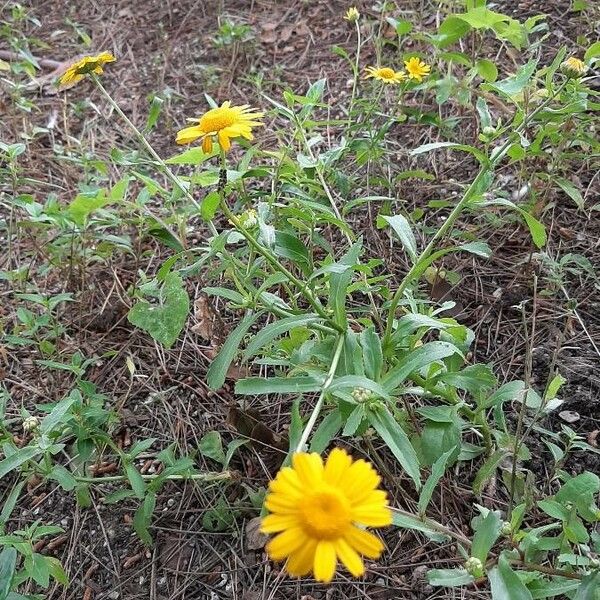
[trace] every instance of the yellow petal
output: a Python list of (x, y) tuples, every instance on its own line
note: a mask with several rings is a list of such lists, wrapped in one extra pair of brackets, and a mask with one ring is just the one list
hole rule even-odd
[(177, 132), (176, 143), (179, 144), (188, 144), (194, 141), (200, 137), (204, 135), (204, 131), (198, 126), (191, 126), (183, 129)]
[(304, 576), (312, 571), (314, 562), (315, 552), (317, 544), (316, 540), (309, 540), (298, 550), (291, 554), (286, 565), (286, 569), (290, 575), (298, 577)]
[(318, 542), (316, 549), (314, 560), (314, 576), (317, 581), (328, 583), (332, 580), (335, 573), (336, 565), (337, 561), (335, 547), (333, 542), (324, 540)]
[(363, 460), (359, 459), (353, 463), (346, 473), (340, 484), (352, 504), (357, 504), (364, 500), (379, 484), (381, 479), (375, 470), (370, 464)]
[(293, 467), (296, 472), (301, 483), (304, 487), (305, 491), (314, 488), (322, 482), (323, 470), (323, 465), (321, 457), (316, 453), (295, 453), (292, 458)]
[(223, 130), (218, 132), (218, 140), (222, 150), (225, 152), (229, 151), (231, 147), (230, 139), (225, 130)]
[(296, 496), (291, 497), (287, 495), (279, 493), (269, 493), (265, 500), (265, 506), (271, 513), (288, 514), (297, 512), (299, 504), (299, 498), (295, 497)]
[(361, 558), (358, 554), (343, 538), (340, 538), (335, 541), (335, 550), (337, 555), (348, 570), (354, 577), (359, 577), (363, 575), (365, 570), (364, 564)]
[(354, 526), (353, 525), (344, 535), (344, 536), (349, 545), (361, 554), (369, 558), (374, 559), (378, 558), (381, 554), (384, 548), (383, 542), (377, 537), (371, 533)]
[(209, 154), (212, 152), (213, 144), (212, 140), (212, 136), (208, 135), (207, 135), (203, 138), (202, 143), (202, 149), (204, 153)]
[(336, 486), (341, 481), (342, 481), (348, 469), (352, 463), (352, 459), (342, 448), (335, 448), (330, 453), (325, 465), (323, 477), (328, 484)]
[(288, 515), (281, 515), (271, 514), (263, 518), (260, 529), (262, 533), (274, 533), (300, 526), (297, 516), (292, 514)]
[(280, 470), (275, 479), (269, 483), (269, 489), (274, 492), (301, 498), (304, 493), (304, 489), (296, 472), (290, 467), (285, 467)]
[(286, 530), (275, 537), (266, 545), (266, 549), (270, 557), (274, 560), (281, 560), (289, 556), (309, 540), (301, 528), (297, 527)]
[(392, 515), (390, 509), (376, 505), (361, 505), (352, 509), (352, 520), (357, 523), (367, 526), (376, 527), (383, 527), (392, 524)]

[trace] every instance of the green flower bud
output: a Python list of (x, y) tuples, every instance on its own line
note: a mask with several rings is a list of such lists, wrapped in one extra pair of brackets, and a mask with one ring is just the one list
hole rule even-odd
[(466, 571), (475, 578), (483, 577), (484, 573), (483, 566), (481, 560), (475, 557), (471, 557), (465, 562), (464, 566)]
[(584, 76), (587, 71), (587, 67), (583, 61), (575, 57), (570, 57), (561, 63), (561, 72), (570, 78), (578, 78)]

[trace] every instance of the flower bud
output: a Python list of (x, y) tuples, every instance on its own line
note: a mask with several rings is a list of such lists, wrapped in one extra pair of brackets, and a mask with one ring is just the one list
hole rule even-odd
[(482, 132), (486, 135), (491, 135), (495, 133), (495, 128), (490, 126), (484, 126)]
[(25, 433), (29, 433), (34, 431), (38, 429), (40, 424), (39, 419), (35, 416), (30, 416), (23, 420), (22, 428)]
[(504, 521), (501, 527), (500, 531), (501, 535), (505, 536), (507, 537), (511, 535), (513, 531), (511, 523), (507, 521)]
[(360, 17), (360, 14), (356, 7), (352, 7), (347, 10), (347, 11), (344, 17), (344, 19), (348, 21), (349, 23), (353, 23), (357, 22)]
[(372, 395), (371, 391), (365, 388), (361, 387), (356, 387), (358, 388), (354, 388), (351, 394), (354, 400), (358, 403), (362, 403), (370, 399)]
[(483, 566), (481, 560), (475, 557), (470, 557), (465, 563), (464, 567), (467, 572), (475, 578), (483, 577), (484, 573)]
[(578, 78), (584, 76), (587, 71), (587, 67), (583, 61), (575, 57), (570, 57), (561, 63), (561, 72), (570, 78)]

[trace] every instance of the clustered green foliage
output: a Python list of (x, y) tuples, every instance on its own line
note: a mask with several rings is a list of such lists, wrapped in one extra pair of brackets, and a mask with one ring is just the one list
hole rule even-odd
[[(35, 476), (75, 494), (81, 507), (89, 506), (94, 487), (119, 484), (105, 502), (140, 499), (133, 526), (144, 544), (152, 544), (150, 525), (158, 492), (168, 479), (227, 482), (229, 461), (246, 440), (233, 440), (225, 450), (217, 432), (208, 432), (197, 450), (222, 466), (220, 473), (198, 472), (193, 456), (178, 456), (174, 444), (155, 455), (165, 468), (157, 475), (141, 475), (134, 461), (157, 441), (144, 438), (125, 451), (113, 440), (119, 410), (85, 376), (99, 358), (61, 354), (59, 342), (65, 332), (57, 308), (76, 300), (71, 292), (45, 297), (35, 289), (35, 273), (62, 270), (84, 282), (89, 267), (118, 255), (136, 256), (136, 243), (123, 224), (169, 248), (172, 254), (156, 272), (143, 274), (130, 290), (129, 321), (168, 349), (178, 340), (191, 308), (185, 282), (199, 273), (213, 281), (202, 291), (223, 301), (239, 321), (210, 366), (205, 381), (214, 390), (221, 388), (234, 361), (261, 366), (263, 375), (240, 378), (234, 387), (237, 396), (293, 397), (289, 450), (325, 452), (336, 438), (380, 439), (398, 462), (418, 497), (418, 512), (395, 511), (395, 524), (441, 543), (453, 540), (464, 562), (461, 567), (429, 570), (428, 582), (435, 586), (489, 585), (493, 600), (565, 597), (576, 600), (593, 599), (600, 585), (597, 556), (600, 550), (598, 495), (600, 479), (588, 471), (572, 477), (562, 468), (569, 452), (599, 452), (566, 425), (558, 433), (541, 429), (540, 420), (558, 406), (563, 377), (556, 371), (544, 389), (534, 389), (528, 378), (500, 383), (491, 365), (471, 362), (474, 332), (424, 296), (418, 283), (438, 272), (443, 256), (466, 252), (483, 261), (493, 252), (486, 240), (459, 226), (459, 219), (492, 220), (500, 227), (526, 226), (548, 275), (544, 294), (560, 296), (569, 268), (598, 281), (588, 260), (575, 254), (553, 259), (544, 253), (547, 235), (543, 219), (532, 213), (537, 182), (564, 192), (583, 214), (584, 197), (569, 175), (571, 167), (598, 153), (596, 94), (583, 79), (560, 72), (568, 51), (563, 47), (548, 66), (538, 62), (546, 25), (540, 17), (522, 22), (470, 1), (462, 11), (448, 16), (435, 31), (419, 36), (429, 50), (420, 57), (439, 68), (422, 82), (395, 88), (359, 81), (360, 38), (355, 56), (338, 47), (333, 51), (347, 60), (356, 84), (343, 119), (324, 121), (327, 105), (326, 80), (315, 81), (304, 94), (284, 90), (281, 98), (261, 97), (272, 108), (271, 123), (278, 142), (268, 149), (246, 143), (238, 160), (190, 148), (164, 161), (148, 154), (147, 144), (110, 150), (110, 163), (93, 156), (55, 152), (84, 172), (78, 194), (65, 205), (54, 192), (24, 193), (21, 161), (28, 151), (27, 141), (0, 142), (0, 206), (9, 210), (2, 225), (10, 247), (24, 230), (44, 246), (44, 264), (13, 264), (0, 274), (20, 301), (16, 322), (5, 323), (0, 342), (10, 350), (30, 348), (40, 369), (68, 371), (74, 386), (64, 398), (8, 418), (9, 392), (0, 390), (0, 479), (16, 473), (14, 488), (3, 499), (0, 517), (0, 600), (24, 598), (16, 590), (27, 580), (47, 589), (51, 578), (66, 585), (68, 577), (57, 560), (34, 552), (35, 541), (61, 529), (36, 522), (23, 530), (9, 531), (8, 524), (26, 482)], [(437, 127), (443, 140), (410, 149), (412, 158), (434, 152), (459, 152), (470, 156), (479, 170), (457, 199), (434, 206), (448, 211), (441, 227), (431, 227), (426, 210), (404, 211), (394, 192), (399, 181), (433, 179), (425, 170), (403, 170), (392, 157), (390, 130), (405, 123)], [(441, 477), (460, 462), (474, 464), (473, 493), (480, 498), (492, 479), (502, 490), (502, 512), (473, 504), (472, 536), (455, 533), (426, 514)], [(399, 282), (383, 259), (370, 257), (352, 214), (373, 217), (367, 228), (387, 229), (407, 267)], [(507, 66), (457, 50), (460, 39), (483, 40), (488, 35), (531, 55), (514, 73), (500, 78)], [(478, 120), (478, 136), (469, 144), (457, 139), (458, 118), (399, 104), (399, 95), (432, 97), (442, 107), (454, 99)], [(542, 487), (525, 464), (531, 456), (526, 439), (533, 429), (539, 430), (553, 458), (547, 485)], [(525, 200), (515, 200), (495, 185), (499, 166), (512, 165), (531, 183)], [(403, 46), (414, 24), (382, 15), (397, 33), (397, 39), (375, 37), (380, 50), (403, 60)], [(249, 29), (225, 22), (214, 37), (218, 46), (248, 41)], [(30, 108), (19, 92), (19, 77), (35, 63), (29, 52), (11, 66), (15, 103), (26, 111)], [(185, 243), (190, 221), (200, 218), (211, 233), (202, 247)], [(202, 524), (208, 529), (226, 528), (234, 518), (218, 505)], [(95, 477), (90, 468), (109, 455), (122, 467), (118, 475)], [(163, 101), (154, 98), (144, 133), (158, 124)], [(598, 42), (586, 51), (584, 62), (591, 68), (600, 54)], [(16, 443), (14, 432), (19, 423), (28, 435), (27, 445)], [(519, 413), (516, 430), (505, 416), (509, 408)], [(494, 116), (496, 103), (510, 108), (510, 115)], [(326, 231), (342, 241), (333, 247)], [(26, 19), (26, 13), (15, 10), (14, 20)]]

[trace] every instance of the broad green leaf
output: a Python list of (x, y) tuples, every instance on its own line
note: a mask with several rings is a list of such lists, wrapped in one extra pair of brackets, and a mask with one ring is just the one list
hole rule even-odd
[(534, 243), (538, 248), (542, 248), (545, 244), (547, 239), (546, 230), (545, 226), (526, 210), (518, 206), (512, 202), (504, 198), (498, 198), (485, 202), (485, 205), (497, 205), (509, 207), (519, 212), (525, 221), (530, 231)]
[(484, 565), (491, 549), (499, 536), (502, 523), (500, 516), (497, 512), (490, 510), (486, 516), (478, 521), (475, 533), (473, 537), (471, 551), (471, 556), (479, 559)]
[(557, 184), (575, 203), (578, 209), (583, 210), (584, 208), (584, 200), (580, 192), (571, 181), (561, 177), (555, 177), (554, 180)]
[(243, 305), (245, 301), (244, 296), (240, 293), (234, 290), (228, 288), (216, 287), (206, 287), (201, 290), (210, 295), (222, 297), (232, 301), (239, 305)]
[(481, 364), (470, 365), (457, 372), (450, 372), (442, 374), (439, 379), (445, 383), (457, 388), (468, 391), (474, 395), (483, 390), (495, 387), (498, 382), (490, 367), (480, 363)]
[(576, 594), (573, 598), (573, 600), (597, 600), (600, 596), (600, 571), (595, 571), (585, 576), (582, 580)]
[(411, 261), (414, 263), (417, 257), (417, 246), (416, 239), (413, 233), (410, 225), (407, 219), (399, 214), (392, 216), (380, 215), (382, 219), (386, 221), (392, 228), (400, 240)]
[(220, 433), (216, 431), (210, 431), (203, 436), (198, 445), (198, 449), (201, 454), (224, 465), (225, 459), (225, 453), (224, 453), (222, 441)]
[(530, 590), (533, 600), (555, 597), (560, 598), (566, 596), (566, 593), (577, 589), (581, 583), (577, 580), (568, 579), (562, 578), (553, 578), (552, 582), (541, 579), (537, 580), (530, 585)]
[(260, 313), (254, 313), (249, 312), (233, 331), (230, 334), (217, 355), (210, 365), (206, 375), (206, 380), (209, 387), (214, 390), (220, 389), (223, 385), (225, 381), (229, 367), (233, 361), (243, 339), (250, 327), (254, 324)]
[(381, 406), (367, 413), (370, 422), (374, 428), (387, 445), (407, 473), (413, 480), (417, 489), (421, 488), (419, 464), (415, 451), (408, 438), (405, 432), (386, 407)]
[(70, 472), (63, 466), (59, 464), (55, 464), (52, 469), (50, 473), (48, 474), (48, 478), (57, 481), (64, 491), (71, 491), (77, 487), (77, 481)]
[(29, 460), (42, 453), (39, 447), (30, 445), (17, 449), (14, 453), (0, 461), (0, 480), (10, 472), (16, 469)]
[(104, 189), (100, 189), (94, 192), (81, 193), (76, 196), (67, 209), (73, 221), (82, 227), (91, 213), (113, 202)]
[(567, 380), (561, 375), (557, 373), (553, 378), (548, 385), (545, 391), (544, 396), (544, 401), (546, 402), (553, 399), (557, 397), (558, 392), (562, 386)]
[(24, 566), (26, 571), (35, 582), (43, 588), (48, 588), (50, 573), (46, 561), (46, 557), (38, 553), (34, 553), (25, 557)]
[(145, 130), (148, 131), (152, 130), (156, 124), (160, 115), (164, 103), (164, 99), (157, 95), (153, 95), (150, 107), (146, 125)]
[(66, 586), (69, 584), (69, 579), (60, 562), (56, 557), (45, 557), (46, 565), (48, 569), (50, 575), (61, 585)]
[(504, 555), (501, 553), (497, 566), (490, 570), (488, 575), (490, 583), (492, 595), (492, 600), (532, 600), (531, 592), (527, 589), (517, 574), (513, 571)]
[(420, 448), (424, 463), (431, 466), (443, 453), (450, 452), (449, 464), (454, 464), (460, 454), (461, 440), (461, 428), (459, 418), (454, 414), (451, 422), (440, 422), (433, 420), (427, 420), (419, 438)]
[(470, 25), (465, 21), (453, 15), (451, 15), (442, 22), (438, 29), (438, 34), (432, 37), (432, 42), (440, 48), (445, 48), (456, 42), (467, 34), (471, 29)]
[(505, 383), (501, 386), (483, 402), (483, 407), (490, 408), (496, 405), (509, 401), (519, 400), (522, 401), (525, 388), (525, 383), (520, 380), (516, 380)]
[(420, 514), (424, 514), (428, 506), (435, 488), (442, 477), (445, 471), (448, 460), (453, 452), (453, 450), (449, 450), (440, 456), (435, 462), (432, 467), (431, 473), (424, 484), (419, 497), (418, 504), (418, 510)]
[(152, 227), (147, 230), (147, 234), (162, 242), (166, 246), (170, 248), (176, 252), (183, 252), (185, 249), (179, 240), (173, 234), (173, 233), (162, 227)]
[(142, 299), (129, 310), (128, 320), (134, 325), (149, 333), (154, 339), (168, 348), (176, 341), (185, 324), (189, 311), (189, 298), (182, 279), (178, 273), (169, 273), (164, 279), (155, 304)]
[(52, 410), (42, 421), (40, 425), (40, 432), (44, 434), (50, 434), (55, 428), (63, 419), (73, 404), (82, 399), (78, 392), (72, 391), (69, 395), (57, 403)]
[(589, 62), (593, 58), (600, 56), (600, 41), (596, 41), (587, 49), (584, 55), (584, 61)]
[(13, 547), (5, 547), (0, 554), (0, 600), (5, 600), (7, 597), (11, 587), (11, 583), (16, 570), (17, 552)]
[(359, 258), (362, 251), (362, 241), (360, 240), (353, 244), (340, 260), (338, 265), (350, 267), (339, 273), (331, 273), (329, 281), (330, 291), (330, 299), (329, 304), (333, 310), (336, 322), (343, 327), (347, 328), (346, 302), (348, 295), (347, 290), (353, 276), (353, 267), (359, 263)]
[(391, 393), (406, 380), (411, 373), (420, 369), (432, 363), (455, 354), (460, 354), (460, 351), (453, 345), (447, 342), (435, 341), (425, 344), (413, 350), (385, 375), (382, 382), (383, 387)]
[(262, 350), (271, 342), (282, 335), (297, 327), (305, 326), (323, 320), (315, 314), (306, 314), (304, 315), (293, 316), (280, 319), (268, 325), (259, 331), (251, 340), (243, 354), (245, 360)]
[(134, 529), (140, 539), (146, 546), (150, 546), (152, 543), (152, 538), (149, 531), (149, 528), (156, 503), (156, 494), (151, 492), (146, 495), (142, 504), (138, 508), (134, 515), (133, 524)]
[(308, 272), (310, 263), (309, 252), (304, 243), (295, 236), (289, 233), (281, 231), (275, 231), (275, 244), (274, 251), (277, 256), (288, 258), (296, 264), (308, 275)]
[(214, 191), (207, 194), (202, 200), (200, 206), (200, 212), (202, 219), (208, 222), (213, 220), (220, 203), (220, 193)]
[[(479, 59), (476, 63), (477, 72), (482, 79), (487, 82), (493, 82), (497, 80), (498, 74), (498, 70), (495, 64), (491, 60), (485, 59)], [(483, 99), (479, 97), (478, 101)]]
[(323, 385), (323, 380), (319, 380), (309, 376), (296, 376), (294, 377), (272, 377), (264, 378), (256, 377), (239, 380), (236, 384), (235, 389), (236, 393), (242, 395), (252, 395), (286, 393), (303, 393), (319, 391)]
[(506, 96), (511, 97), (520, 93), (528, 84), (537, 67), (537, 60), (531, 60), (520, 68), (515, 75), (509, 77), (503, 80), (490, 83), (482, 84), (482, 89), (495, 91)]
[(372, 392), (377, 397), (388, 400), (392, 400), (387, 391), (378, 383), (368, 378), (356, 375), (346, 375), (344, 376), (335, 378), (327, 389), (330, 394), (340, 390), (352, 390), (359, 387), (364, 388)]
[(204, 153), (201, 147), (197, 146), (184, 151), (181, 153), (167, 159), (164, 161), (168, 164), (193, 165), (198, 165), (215, 156), (219, 151), (216, 150), (208, 154)]
[(146, 485), (141, 475), (132, 462), (126, 462), (124, 466), (126, 475), (131, 486), (131, 487), (138, 499), (142, 500), (144, 498), (146, 491)]
[(463, 568), (456, 568), (454, 569), (432, 569), (427, 572), (427, 580), (430, 585), (436, 586), (454, 587), (471, 584), (475, 579)]
[(6, 498), (4, 502), (0, 511), (0, 532), (6, 522), (10, 517), (17, 504), (22, 489), (27, 481), (24, 479), (16, 484)]

